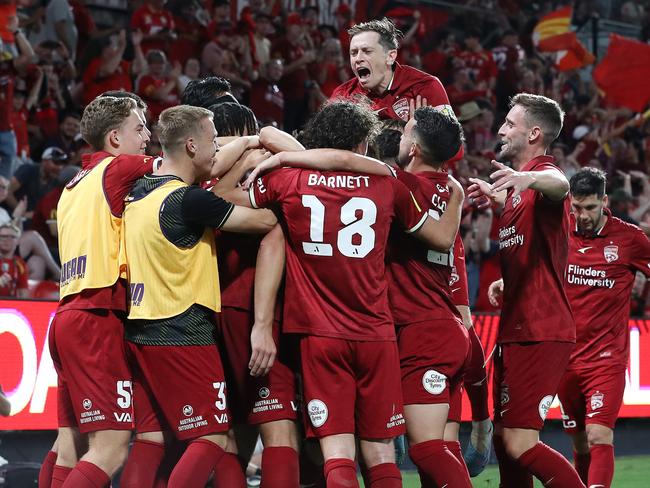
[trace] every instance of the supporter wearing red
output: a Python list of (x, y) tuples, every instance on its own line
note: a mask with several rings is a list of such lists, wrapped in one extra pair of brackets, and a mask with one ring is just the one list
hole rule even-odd
[(11, 223), (0, 225), (0, 297), (9, 298), (7, 297), (28, 298), (29, 294), (28, 287), (28, 279), (29, 273), (25, 261), (17, 255), (18, 240), (20, 236), (20, 229)]
[(398, 47), (398, 38), (401, 34), (389, 20), (385, 18), (354, 25), (349, 31), (351, 38), (349, 53), (351, 68), (356, 77), (337, 87), (332, 95), (332, 99), (341, 98), (352, 99), (363, 96), (370, 98), (372, 107), (378, 114), (380, 118), (400, 118), (406, 122), (409, 117), (409, 106), (419, 97), (435, 108), (452, 112), (445, 90), (439, 79), (409, 66), (401, 65), (395, 61)]
[(613, 216), (607, 208), (606, 175), (596, 168), (583, 168), (571, 178), (572, 225), (569, 243), (569, 255), (566, 279), (566, 293), (575, 316), (577, 337), (569, 365), (560, 385), (558, 394), (562, 407), (563, 427), (573, 438), (575, 465), (584, 483), (588, 486), (610, 487), (614, 473), (614, 427), (622, 401), (625, 384), (625, 371), (629, 357), (629, 337), (628, 324), (631, 293), (637, 271), (650, 277), (650, 242), (640, 229)]
[(490, 51), (483, 49), (480, 43), (481, 31), (471, 30), (466, 33), (464, 41), (466, 49), (457, 53), (457, 58), (468, 72), (471, 79), (476, 84), (479, 89), (493, 90), (495, 86), (498, 69)]
[(134, 11), (131, 18), (130, 27), (133, 31), (139, 31), (143, 34), (142, 45), (144, 55), (151, 49), (156, 49), (168, 52), (170, 42), (176, 39), (174, 20), (171, 13), (163, 8), (167, 0), (146, 0), (138, 9)]
[[(131, 292), (129, 315), (125, 331), (136, 380), (136, 414), (138, 418), (138, 434), (147, 433), (158, 436), (162, 446), (162, 430), (171, 433), (178, 439), (191, 441), (170, 475), (168, 487), (204, 486), (213, 471), (219, 482), (220, 464), (224, 457), (230, 413), (227, 408), (224, 374), (214, 338), (214, 313), (220, 310), (220, 296), (213, 228), (243, 232), (267, 232), (277, 223), (273, 214), (236, 206), (195, 185), (221, 175), (250, 147), (258, 144), (258, 137), (242, 138), (217, 157), (217, 135), (210, 110), (182, 105), (164, 110), (159, 119), (159, 136), (164, 155), (160, 168), (138, 180), (128, 198), (124, 213), (124, 238)], [(153, 486), (157, 469), (145, 473), (132, 471), (126, 486)], [(175, 395), (169, 395), (169, 388), (174, 388)]]
[(290, 133), (303, 126), (307, 107), (307, 84), (309, 77), (307, 66), (316, 60), (316, 54), (306, 43), (304, 39), (305, 34), (302, 29), (300, 14), (295, 13), (288, 16), (286, 23), (286, 35), (277, 40), (272, 49), (272, 57), (280, 57), (285, 64), (280, 86), (284, 94), (284, 118), (283, 125), (285, 130)]
[(532, 474), (546, 484), (552, 482), (561, 487), (583, 487), (578, 474), (563, 456), (539, 441), (539, 434), (575, 343), (575, 325), (563, 285), (568, 251), (569, 216), (568, 181), (545, 152), (561, 131), (564, 113), (555, 101), (539, 95), (519, 94), (511, 100), (511, 109), (499, 131), (502, 144), (499, 157), (513, 162), (513, 169), (495, 161), (496, 171), (490, 175), (494, 184), (471, 177), (470, 196), (479, 199), (484, 197), (502, 207), (499, 235), (502, 279), (492, 285), (490, 292), (503, 291), (503, 302), (494, 367), (495, 449), (499, 462), (502, 487), (533, 487)]
[(182, 63), (189, 58), (199, 58), (201, 53), (201, 45), (205, 35), (205, 27), (201, 22), (198, 9), (200, 5), (195, 2), (188, 2), (185, 0), (175, 0), (168, 3), (168, 8), (173, 16), (173, 20), (177, 37), (171, 44), (169, 51), (169, 57), (172, 62), (177, 62)]
[(324, 96), (329, 98), (340, 84), (348, 79), (348, 71), (347, 71), (339, 39), (329, 39), (322, 42), (319, 53), (319, 58), (314, 67), (314, 76), (315, 80), (319, 85)]
[[(451, 211), (444, 221), (446, 233), (422, 212), (407, 188), (393, 178), (293, 169), (281, 169), (257, 180), (250, 188), (252, 206), (279, 206), (287, 224), (287, 272), (286, 295), (302, 299), (285, 301), (284, 332), (301, 334), (301, 356), (307, 419), (307, 436), (319, 438), (325, 461), (325, 474), (328, 486), (357, 486), (355, 467), (355, 434), (360, 438), (361, 453), (367, 467), (370, 486), (401, 486), (401, 476), (394, 462), (394, 451), (389, 439), (404, 432), (398, 371), (398, 355), (387, 297), (384, 256), (390, 222), (395, 218), (404, 223), (407, 230), (425, 239), (436, 248), (443, 249), (451, 245), (459, 217)], [(348, 102), (338, 102), (325, 106), (308, 124), (303, 134), (305, 147), (331, 147), (365, 153), (368, 136), (376, 124), (376, 118), (367, 108)], [(275, 162), (318, 167), (327, 159), (318, 152), (279, 153), (275, 158)], [(329, 162), (341, 160), (330, 153)], [(338, 384), (336, 392), (327, 385)], [(455, 199), (463, 199), (461, 190)]]
[(48, 147), (42, 152), (40, 164), (32, 163), (27, 163), (20, 166), (10, 180), (9, 193), (7, 197), (7, 204), (13, 209), (20, 200), (26, 197), (28, 204), (28, 211), (33, 211), (39, 199), (56, 186), (56, 180), (63, 166), (67, 164), (68, 158), (64, 151), (57, 147)]
[(14, 161), (16, 154), (16, 139), (11, 122), (11, 116), (13, 108), (13, 96), (17, 74), (24, 74), (34, 55), (31, 45), (24, 35), (18, 28), (18, 19), (16, 15), (5, 18), (7, 30), (14, 33), (16, 47), (18, 48), (19, 56), (14, 58), (4, 43), (0, 40), (0, 175), (9, 178), (13, 175)]
[(262, 125), (273, 125), (282, 130), (283, 126), (284, 94), (278, 84), (282, 76), (284, 67), (282, 59), (273, 59), (264, 65), (261, 71), (261, 75), (252, 85), (250, 97), (250, 104), (251, 108)]
[(497, 77), (495, 91), (497, 102), (497, 106), (499, 110), (505, 110), (510, 97), (516, 94), (518, 85), (519, 78), (525, 56), (523, 49), (518, 43), (518, 36), (516, 32), (512, 30), (508, 30), (503, 33), (500, 44), (492, 49), (492, 56), (497, 68)]
[[(396, 233), (390, 240), (388, 264), (389, 298), (395, 324), (398, 329), (398, 341), (407, 432), (410, 447), (409, 454), (418, 468), (423, 485), (472, 487), (460, 450), (460, 445), (445, 442), (444, 436), (450, 405), (455, 397), (460, 397), (464, 372), (470, 356), (470, 345), (468, 335), (452, 298), (451, 278), (454, 264), (454, 245), (444, 252), (429, 249), (423, 244)], [(432, 218), (438, 219), (447, 211), (461, 211), (447, 206), (462, 205), (462, 200), (451, 201), (451, 193), (456, 191), (447, 184), (448, 174), (443, 169), (444, 162), (457, 153), (462, 143), (462, 129), (455, 117), (441, 113), (430, 107), (424, 107), (416, 110), (404, 129), (400, 144), (399, 162), (408, 172), (398, 171), (397, 176), (414, 194), (418, 201), (427, 202), (425, 207)], [(454, 232), (456, 242), (461, 238)]]
[(181, 90), (179, 78), (181, 74), (181, 65), (176, 62), (173, 68), (168, 64), (166, 55), (161, 51), (156, 49), (152, 49), (147, 52), (146, 59), (149, 69), (148, 73), (139, 79), (137, 92), (148, 105), (151, 120), (156, 121), (163, 110), (179, 104)]
[(137, 75), (142, 71), (146, 63), (141, 46), (142, 33), (136, 32), (132, 33), (132, 38), (135, 54), (135, 60), (131, 63), (123, 59), (124, 51), (126, 47), (126, 32), (122, 30), (117, 34), (98, 38), (92, 41), (92, 47), (88, 49), (86, 66), (83, 72), (83, 100), (85, 105), (105, 91), (118, 90), (132, 91), (131, 74)]
[[(111, 477), (120, 468), (126, 456), (133, 424), (131, 375), (124, 354), (124, 332), (122, 321), (126, 308), (126, 283), (119, 278), (124, 261), (121, 257), (121, 218), (125, 197), (134, 181), (153, 168), (153, 158), (133, 155), (143, 152), (150, 137), (133, 99), (125, 98), (101, 97), (89, 103), (82, 116), (81, 131), (84, 138), (97, 152), (82, 158), (82, 171), (65, 187), (57, 208), (59, 244), (63, 272), (61, 276), (61, 300), (49, 332), (49, 347), (59, 379), (58, 402), (59, 430), (57, 440), (42, 469), (43, 486), (92, 487), (108, 486)], [(78, 461), (84, 441), (81, 434), (88, 434), (88, 452)], [(47, 466), (52, 464), (53, 452), (57, 452), (56, 464), (48, 481)]]
[(36, 77), (29, 91), (15, 90), (13, 98), (13, 110), (11, 116), (11, 123), (16, 137), (17, 145), (17, 155), (24, 160), (30, 156), (30, 151), (28, 127), (30, 112), (37, 102), (44, 80), (44, 73), (40, 67), (36, 67)]

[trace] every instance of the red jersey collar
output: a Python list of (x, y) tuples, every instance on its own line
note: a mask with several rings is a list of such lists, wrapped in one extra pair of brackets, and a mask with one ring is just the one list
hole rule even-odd
[(532, 159), (523, 166), (519, 171), (529, 171), (533, 169), (537, 166), (541, 164), (555, 164), (555, 158), (550, 155), (541, 155)]

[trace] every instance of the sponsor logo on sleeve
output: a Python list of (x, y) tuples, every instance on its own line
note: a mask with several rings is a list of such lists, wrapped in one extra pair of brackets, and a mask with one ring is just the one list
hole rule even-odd
[(328, 418), (328, 409), (325, 403), (318, 399), (313, 399), (308, 403), (307, 407), (307, 411), (311, 422), (314, 427), (318, 428), (324, 425)]
[(423, 374), (422, 381), (423, 386), (426, 391), (433, 395), (438, 395), (444, 391), (446, 387), (446, 382), (447, 378), (445, 375), (434, 370), (428, 370)]
[(545, 395), (547, 396), (543, 397), (539, 404), (538, 409), (539, 414), (541, 419), (544, 421), (547, 415), (552, 403), (553, 399), (553, 395)]

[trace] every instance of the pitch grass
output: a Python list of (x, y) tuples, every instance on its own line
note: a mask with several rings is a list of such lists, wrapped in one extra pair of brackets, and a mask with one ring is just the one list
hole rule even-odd
[[(616, 459), (615, 474), (612, 486), (616, 488), (648, 488), (650, 485), (650, 456), (631, 456), (629, 457), (621, 457)], [(499, 477), (497, 465), (489, 465), (481, 475), (471, 480), (474, 488), (498, 488), (499, 484)], [(419, 479), (417, 473), (410, 471), (403, 471), (403, 484), (404, 488), (413, 488), (420, 487)], [(540, 482), (536, 480), (535, 488), (544, 486)]]

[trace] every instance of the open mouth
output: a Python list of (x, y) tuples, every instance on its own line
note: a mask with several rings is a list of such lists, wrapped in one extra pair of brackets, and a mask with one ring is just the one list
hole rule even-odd
[(359, 80), (363, 82), (368, 80), (371, 74), (371, 72), (369, 68), (365, 67), (359, 67), (357, 70), (357, 75), (359, 79)]

